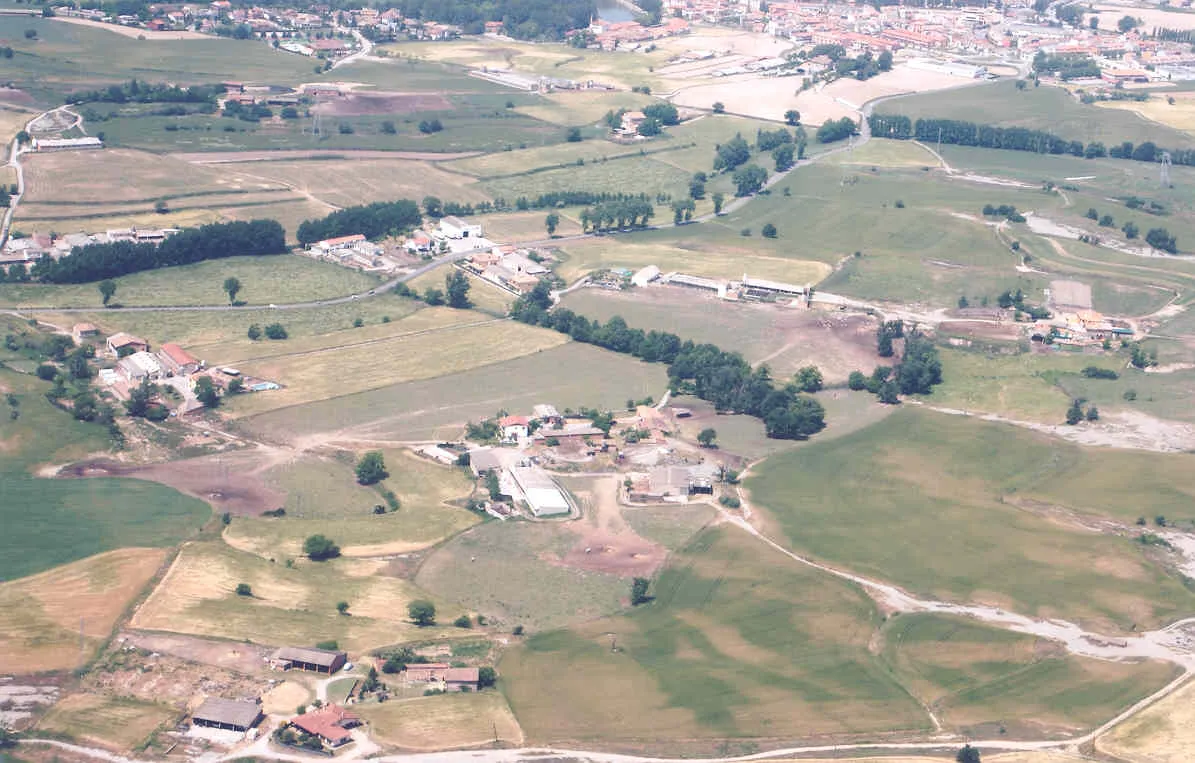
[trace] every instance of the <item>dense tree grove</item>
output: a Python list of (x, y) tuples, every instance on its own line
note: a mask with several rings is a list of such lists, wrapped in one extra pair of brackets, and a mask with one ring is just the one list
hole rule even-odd
[(1085, 146), (1082, 142), (1068, 140), (1048, 132), (1019, 127), (999, 127), (960, 120), (930, 118), (913, 120), (906, 116), (895, 114), (873, 114), (869, 119), (872, 136), (896, 139), (914, 139), (928, 143), (948, 144), (1055, 154), (1069, 154), (1076, 157), (1091, 158), (1111, 158), (1150, 162), (1160, 161), (1163, 153), (1170, 153), (1172, 163), (1178, 165), (1195, 165), (1195, 149), (1166, 149), (1148, 141), (1138, 144), (1126, 141), (1107, 147), (1101, 142), (1091, 142)]
[(795, 384), (776, 387), (766, 366), (754, 369), (737, 353), (726, 352), (711, 344), (695, 344), (671, 333), (630, 328), (621, 317), (615, 316), (604, 324), (579, 315), (566, 308), (552, 309), (549, 284), (542, 283), (529, 294), (517, 300), (512, 308), (512, 316), (525, 323), (547, 327), (568, 335), (576, 341), (593, 344), (617, 352), (630, 354), (649, 362), (667, 363), (672, 388), (679, 393), (693, 394), (714, 404), (718, 410), (743, 413), (763, 420), (769, 437), (780, 439), (804, 439), (824, 428), (824, 409), (815, 399), (802, 395)]
[(400, 10), (404, 17), (460, 25), (466, 34), (482, 34), (486, 21), (502, 21), (505, 34), (522, 39), (539, 39), (562, 40), (569, 31), (587, 27), (596, 13), (596, 6), (593, 0), (486, 0), (480, 3), (475, 0), (398, 0), (389, 5)]
[(848, 117), (844, 117), (838, 120), (828, 120), (816, 131), (816, 138), (819, 143), (830, 143), (848, 138), (858, 133), (858, 126), (855, 121)]
[(392, 202), (381, 202), (344, 208), (331, 213), (324, 218), (304, 221), (298, 228), (296, 236), (300, 243), (306, 246), (317, 241), (348, 235), (362, 234), (371, 239), (389, 234), (402, 232), (418, 226), (422, 221), (418, 205), (413, 200), (402, 199)]
[(655, 120), (662, 125), (667, 126), (673, 126), (679, 123), (679, 113), (677, 107), (671, 103), (663, 102), (659, 102), (645, 106), (642, 110), (646, 118)]
[(713, 165), (714, 171), (731, 171), (750, 160), (750, 147), (746, 140), (739, 133), (727, 143), (716, 146), (716, 153)]
[(756, 144), (758, 151), (763, 152), (770, 151), (782, 145), (793, 143), (793, 134), (788, 130), (783, 128), (779, 128), (775, 130), (768, 130), (760, 129), (757, 133), (757, 139)]
[(1081, 78), (1100, 78), (1100, 70), (1096, 61), (1087, 55), (1048, 55), (1043, 51), (1039, 51), (1034, 58), (1032, 64), (1034, 72), (1039, 75), (1055, 76), (1065, 81)]
[(158, 244), (125, 242), (94, 244), (74, 248), (70, 254), (56, 261), (47, 258), (37, 261), (31, 273), (42, 281), (54, 283), (82, 283), (120, 276), (140, 271), (233, 256), (271, 255), (286, 252), (285, 232), (280, 224), (272, 219), (209, 224), (176, 233)]

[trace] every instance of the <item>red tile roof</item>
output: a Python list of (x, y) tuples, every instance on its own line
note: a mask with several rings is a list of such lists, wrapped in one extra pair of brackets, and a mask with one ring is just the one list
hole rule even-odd
[(175, 363), (181, 366), (198, 363), (198, 360), (192, 356), (176, 343), (164, 343), (159, 350)]
[(310, 734), (319, 736), (332, 744), (337, 744), (347, 740), (350, 736), (347, 729), (360, 724), (360, 718), (338, 705), (331, 704), (317, 710), (292, 718), (290, 724)]

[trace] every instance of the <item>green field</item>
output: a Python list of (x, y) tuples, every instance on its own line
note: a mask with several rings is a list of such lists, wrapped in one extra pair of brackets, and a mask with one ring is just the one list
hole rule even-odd
[(577, 569), (552, 563), (577, 545), (579, 536), (557, 523), (547, 524), (507, 521), (490, 521), (454, 538), (434, 551), (422, 564), (415, 579), (416, 584), (443, 598), (460, 602), (505, 629), (521, 624), (533, 633), (618, 612), (629, 591), (629, 579), (618, 575)]
[(403, 451), (386, 451), (386, 462), (390, 477), (380, 484), (380, 489), (394, 491), (402, 505), (398, 511), (375, 516), (373, 507), (387, 504), (378, 489), (363, 487), (356, 484), (350, 458), (343, 460), (321, 459), (309, 455), (266, 473), (267, 482), (287, 493), (285, 518), (238, 518), (225, 532), (226, 539), (236, 547), (270, 558), (298, 557), (305, 537), (318, 533), (335, 538), (345, 556), (372, 556), (403, 552), (432, 545), (477, 523), (477, 516), (460, 506), (447, 503), (467, 496), (473, 485), (463, 470), (438, 465)]
[(365, 300), (326, 306), (286, 310), (256, 309), (228, 311), (157, 310), (145, 311), (106, 311), (62, 313), (34, 311), (34, 315), (40, 320), (67, 327), (81, 321), (94, 323), (106, 332), (126, 331), (145, 338), (155, 344), (172, 341), (204, 354), (211, 352), (210, 362), (218, 362), (227, 350), (247, 342), (247, 329), (252, 323), (262, 326), (275, 322), (281, 322), (287, 329), (290, 340), (266, 343), (262, 353), (285, 353), (291, 341), (334, 334), (355, 329), (354, 322), (359, 317), (369, 329), (379, 325), (388, 317), (395, 322), (420, 310), (420, 303), (390, 294), (382, 294)]
[[(475, 311), (496, 317), (505, 317), (516, 297), (503, 289), (469, 272), (464, 272), (470, 284), (469, 299)], [(422, 295), (429, 287), (444, 290), (446, 277), (450, 271), (449, 267), (443, 266), (429, 271), (423, 275), (406, 282), (410, 288)], [(546, 235), (542, 230), (541, 224), (541, 235)]]
[(508, 698), (531, 743), (601, 743), (623, 749), (648, 743), (693, 755), (710, 750), (718, 740), (752, 738), (759, 744), (833, 735), (851, 736), (928, 730), (929, 720), (910, 696), (868, 653), (867, 644), (881, 616), (860, 590), (765, 550), (746, 535), (733, 530), (715, 529), (702, 533), (673, 558), (654, 586), (655, 601), (628, 614), (530, 638), (523, 648), (506, 653), (499, 666)]
[(19, 400), (20, 419), (11, 420), (6, 411), (0, 423), (0, 480), (3, 484), (0, 519), (6, 529), (0, 542), (0, 580), (13, 580), (112, 549), (131, 546), (168, 547), (196, 532), (209, 519), (212, 509), (202, 502), (155, 483), (129, 479), (96, 479), (58, 480), (37, 478), (30, 472), (44, 465), (62, 464), (108, 448), (103, 427), (77, 422), (70, 415), (51, 406), (43, 396), (48, 385), (33, 377), (0, 368), (0, 388), (15, 394)]
[[(231, 257), (188, 265), (140, 272), (114, 279), (118, 287), (112, 302), (127, 306), (179, 306), (228, 304), (228, 296), (222, 289), (227, 277), (235, 277), (243, 284), (237, 299), (251, 305), (284, 304), (333, 298), (366, 291), (380, 283), (375, 277), (351, 269), (301, 256), (284, 254), (258, 257)], [(15, 308), (33, 308), (52, 310), (56, 308), (101, 307), (102, 298), (95, 283), (58, 285), (0, 283), (0, 304)], [(252, 321), (242, 318), (246, 325)]]
[[(39, 97), (109, 84), (134, 78), (183, 84), (205, 84), (234, 78), (263, 83), (292, 84), (312, 78), (310, 62), (304, 58), (270, 48), (267, 44), (216, 38), (208, 40), (158, 41), (139, 40), (108, 31), (45, 19), (0, 16), (0, 38), (6, 39), (15, 52), (14, 58), (6, 61), (6, 79)], [(24, 33), (28, 28), (37, 31), (36, 40), (26, 39)]]
[[(427, 440), (456, 437), (466, 422), (492, 416), (500, 407), (513, 412), (529, 410), (535, 403), (550, 402), (559, 409), (587, 407), (620, 408), (627, 398), (660, 397), (667, 384), (663, 365), (649, 364), (587, 345), (570, 343), (547, 350), (446, 376), (395, 385), (325, 401), (249, 417), (240, 423), (251, 431), (270, 437), (286, 438), (318, 432), (351, 429), (356, 437), (379, 439)], [(503, 379), (503, 388), (494, 389), (494, 379)]]
[(1069, 140), (1100, 141), (1108, 145), (1125, 141), (1139, 143), (1149, 140), (1168, 148), (1187, 148), (1195, 142), (1189, 135), (1165, 126), (1144, 120), (1132, 113), (1082, 104), (1062, 88), (1048, 86), (1032, 87), (1018, 92), (1012, 79), (981, 86), (908, 96), (886, 102), (878, 109), (879, 113), (903, 114), (915, 120), (919, 118), (943, 118), (964, 120), (999, 126), (1015, 126), (1051, 132)]
[(484, 181), (482, 185), (490, 195), (510, 200), (523, 196), (533, 198), (541, 194), (579, 190), (597, 193), (625, 193), (632, 192), (652, 195), (668, 193), (680, 198), (686, 194), (690, 174), (653, 157), (632, 157), (602, 162), (588, 162), (584, 165)]
[[(1030, 615), (1074, 620), (1108, 633), (1158, 626), (1192, 610), (1195, 595), (1142, 546), (1125, 536), (1101, 535), (1051, 518), (1057, 504), (1085, 515), (1128, 517), (1144, 513), (1154, 498), (1141, 499), (1133, 489), (1141, 459), (1110, 452), (1099, 462), (1105, 485), (1123, 483), (1117, 492), (1094, 499), (1089, 491), (1067, 493), (1054, 487), (1060, 475), (1089, 473), (1094, 464), (1089, 454), (1075, 446), (1007, 426), (910, 409), (899, 411), (870, 428), (769, 458), (747, 483), (754, 502), (769, 511), (794, 549), (868, 576), (887, 580), (924, 595), (990, 604)], [(1168, 505), (1177, 488), (1173, 477), (1149, 492)], [(1173, 461), (1171, 476), (1189, 468), (1191, 456), (1150, 456)]]
[(923, 702), (932, 707), (946, 726), (971, 738), (994, 738), (1005, 733), (1016, 739), (1068, 736), (1099, 725), (1121, 708), (1129, 706), (1174, 678), (1174, 667), (1159, 662), (1121, 663), (1072, 657), (1054, 643), (990, 627), (967, 619), (917, 613), (892, 618), (883, 628), (883, 657), (900, 681)]
[[(744, 227), (757, 233), (768, 222), (779, 230), (778, 242), (788, 248), (789, 256), (842, 264), (837, 271), (820, 285), (824, 290), (864, 299), (952, 306), (963, 293), (997, 294), (1024, 279), (1032, 289), (1042, 286), (1014, 271), (1018, 259), (979, 216), (984, 204), (1010, 204), (1023, 208), (1049, 208), (1060, 203), (1056, 198), (1038, 192), (967, 183), (913, 169), (860, 168), (845, 175), (842, 168), (817, 165), (796, 172), (784, 181), (791, 189), (791, 196), (773, 192), (720, 219), (720, 224), (736, 231)], [(1022, 226), (1013, 226), (1008, 235), (1016, 239)]]

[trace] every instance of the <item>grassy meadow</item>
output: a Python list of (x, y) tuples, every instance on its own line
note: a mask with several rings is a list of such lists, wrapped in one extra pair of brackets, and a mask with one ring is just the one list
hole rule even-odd
[[(223, 286), (226, 277), (236, 277), (243, 286), (236, 299), (251, 305), (285, 304), (333, 298), (366, 291), (380, 283), (375, 277), (355, 270), (297, 255), (282, 254), (256, 257), (231, 257), (174, 267), (143, 271), (113, 279), (118, 286), (111, 303), (130, 307), (155, 306), (227, 305), (229, 301)], [(0, 304), (14, 308), (48, 310), (59, 308), (102, 308), (102, 298), (96, 283), (72, 284), (0, 283)], [(254, 321), (238, 312), (236, 320), (247, 325)], [(275, 320), (285, 321), (290, 316), (271, 312)], [(111, 320), (120, 321), (125, 317), (111, 314)]]
[(577, 544), (579, 536), (557, 523), (538, 523), (489, 521), (457, 536), (433, 551), (421, 566), (415, 580), (416, 584), (444, 598), (459, 602), (471, 610), (481, 612), (504, 628), (522, 625), (532, 633), (611, 614), (619, 610), (628, 595), (630, 580), (617, 574), (583, 570), (555, 563)]
[(994, 738), (1005, 733), (1014, 738), (1044, 738), (1072, 736), (1106, 721), (1118, 708), (1128, 707), (1174, 678), (1174, 667), (1161, 662), (1125, 663), (1077, 658), (1051, 642), (986, 626), (968, 619), (927, 614), (893, 616), (882, 630), (883, 658), (903, 684), (920, 700), (934, 709), (946, 726), (970, 738)]
[[(1142, 501), (1134, 490), (1136, 461), (1114, 452), (1099, 464), (1104, 473), (1119, 475), (1123, 486), (1110, 496), (1091, 499), (1092, 491), (1057, 490), (1052, 482), (1071, 471), (1079, 475), (1094, 467), (1086, 450), (1007, 426), (910, 409), (898, 411), (870, 428), (778, 455), (762, 464), (747, 484), (754, 504), (765, 509), (795, 550), (872, 577), (890, 581), (915, 592), (949, 600), (981, 602), (1034, 616), (1067, 618), (1106, 633), (1156, 627), (1191, 611), (1195, 596), (1158, 558), (1128, 536), (1094, 535), (1085, 528), (1051, 519), (1050, 508), (1057, 503), (1080, 514), (1130, 519), (1144, 512), (1152, 498)], [(1162, 473), (1181, 474), (1190, 456), (1149, 456), (1174, 462)], [(1158, 501), (1170, 505), (1176, 489), (1166, 485)]]
[[(344, 431), (359, 439), (394, 440), (431, 440), (458, 436), (466, 422), (493, 416), (497, 410), (523, 411), (538, 403), (551, 401), (558, 409), (588, 407), (619, 408), (628, 398), (659, 397), (667, 387), (664, 366), (646, 363), (588, 345), (571, 343), (439, 377), (391, 385), (364, 392), (250, 416), (240, 422), (251, 431), (269, 437), (285, 438), (327, 431)], [(504, 381), (501, 389), (494, 388), (496, 378)], [(571, 369), (569, 374), (561, 374), (563, 368)]]
[(1023, 91), (1017, 90), (1015, 81), (1010, 79), (981, 86), (943, 92), (918, 94), (891, 100), (877, 110), (881, 113), (897, 113), (913, 118), (950, 118), (1008, 127), (1014, 126), (1048, 131), (1070, 140), (1085, 142), (1100, 141), (1108, 145), (1125, 141), (1140, 143), (1148, 140), (1169, 148), (1188, 148), (1195, 142), (1191, 136), (1169, 127), (1145, 120), (1132, 113), (1081, 103), (1065, 89), (1051, 86), (1030, 87)]
[(298, 557), (305, 537), (319, 533), (335, 539), (345, 556), (375, 556), (429, 547), (477, 523), (478, 516), (448, 501), (463, 499), (472, 489), (472, 483), (462, 470), (444, 466), (414, 456), (405, 451), (385, 451), (385, 458), (390, 477), (380, 484), (380, 490), (393, 490), (402, 504), (398, 511), (375, 516), (373, 507), (387, 503), (378, 489), (357, 485), (350, 459), (329, 459), (308, 455), (265, 473), (269, 484), (287, 493), (285, 518), (240, 517), (225, 530), (224, 537), (233, 546), (269, 558)]
[(762, 553), (756, 541), (733, 530), (711, 528), (675, 554), (654, 586), (655, 601), (630, 613), (563, 630), (534, 635), (521, 648), (507, 653), (499, 666), (510, 702), (531, 743), (603, 743), (622, 748), (650, 743), (693, 754), (713, 748), (718, 740), (749, 738), (774, 742), (832, 735), (842, 737), (928, 730), (930, 721), (902, 687), (868, 654), (867, 644), (881, 617), (860, 590), (776, 555)]

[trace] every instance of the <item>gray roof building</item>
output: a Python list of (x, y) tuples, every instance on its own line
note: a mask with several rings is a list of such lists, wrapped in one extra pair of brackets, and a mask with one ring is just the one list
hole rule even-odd
[(258, 723), (262, 716), (260, 705), (256, 701), (240, 700), (232, 700), (209, 696), (192, 715), (193, 724), (200, 726), (245, 732)]

